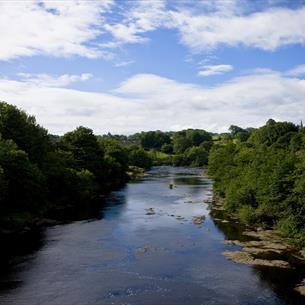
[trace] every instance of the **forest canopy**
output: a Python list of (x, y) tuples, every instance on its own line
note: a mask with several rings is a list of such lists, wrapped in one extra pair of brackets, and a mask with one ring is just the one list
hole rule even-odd
[(288, 122), (277, 122), (270, 120), (263, 126), (250, 132), (243, 142), (238, 136), (241, 130), (231, 129), (232, 137), (214, 144), (209, 154), (209, 173), (214, 179), (214, 190), (221, 196), (225, 198), (225, 209), (238, 215), (241, 221), (249, 225), (255, 225), (278, 228), (285, 235), (292, 238), (298, 244), (305, 246), (305, 130), (302, 125), (298, 126)]
[(37, 123), (34, 117), (12, 105), (0, 102), (0, 230), (21, 228), (42, 217), (61, 218), (65, 210), (73, 211), (96, 202), (100, 202), (105, 194), (127, 182), (131, 172), (140, 173), (139, 169), (146, 170), (155, 165), (189, 166), (200, 167), (208, 165), (208, 173), (214, 180), (214, 191), (225, 198), (225, 210), (237, 215), (244, 224), (278, 228), (285, 235), (292, 238), (299, 245), (305, 246), (305, 128), (289, 122), (277, 122), (271, 119), (263, 126), (257, 129), (232, 125), (227, 133), (213, 134), (201, 129), (188, 129), (176, 132), (152, 131), (137, 133), (129, 136), (123, 135), (95, 135), (91, 129), (81, 126), (61, 136), (53, 135)]
[(66, 210), (72, 211), (97, 201), (106, 193), (124, 184), (130, 177), (130, 171), (140, 172), (138, 168), (145, 170), (149, 169), (152, 165), (184, 165), (201, 166), (207, 164), (208, 156), (208, 151), (211, 146), (211, 135), (204, 130), (188, 130), (177, 133), (157, 131), (144, 132), (130, 136), (118, 135), (95, 135), (91, 129), (81, 126), (61, 136), (53, 135), (37, 123), (34, 117), (12, 105), (1, 101), (0, 109), (0, 227), (9, 229), (31, 223), (35, 218), (48, 217), (56, 218), (64, 216)]

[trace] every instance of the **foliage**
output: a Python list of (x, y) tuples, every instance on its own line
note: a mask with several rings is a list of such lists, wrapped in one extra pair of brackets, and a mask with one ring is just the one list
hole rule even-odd
[(169, 135), (168, 134), (161, 131), (150, 131), (148, 132), (142, 132), (140, 136), (140, 140), (141, 146), (145, 149), (155, 149), (160, 150), (162, 146), (166, 144), (170, 144), (171, 140)]
[(173, 149), (176, 154), (180, 154), (185, 152), (187, 148), (194, 146), (198, 146), (204, 142), (208, 142), (212, 141), (212, 136), (207, 132), (203, 130), (193, 129), (187, 129), (189, 130), (185, 130), (175, 133), (173, 137)]
[(152, 166), (153, 162), (153, 160), (149, 153), (147, 152), (142, 148), (135, 145), (133, 145), (128, 147), (128, 163), (129, 165), (138, 167), (148, 169)]
[[(125, 182), (128, 178), (126, 173), (129, 163), (128, 151), (119, 142), (115, 137), (111, 136), (100, 138), (94, 135), (92, 130), (84, 127), (79, 127), (61, 137), (48, 134), (46, 130), (37, 124), (35, 118), (14, 106), (4, 103), (0, 103), (0, 196), (1, 226), (13, 226), (37, 217), (46, 217), (50, 215), (54, 215), (53, 211), (60, 209), (75, 207), (95, 201), (99, 195), (104, 193)], [(125, 137), (119, 137), (120, 141)], [(149, 167), (149, 163), (144, 166)]]
[(31, 210), (40, 211), (39, 206), (45, 202), (47, 190), (44, 174), (41, 171), (36, 164), (31, 163), (27, 153), (19, 149), (15, 143), (11, 140), (0, 140), (0, 147), (1, 183), (0, 189), (2, 190), (1, 197), (1, 209), (5, 211), (9, 210), (14, 211)]
[(231, 128), (231, 140), (220, 141), (212, 147), (209, 157), (209, 172), (215, 181), (215, 190), (225, 197), (225, 208), (229, 211), (237, 214), (241, 221), (251, 225), (257, 224), (269, 227), (277, 227), (287, 236), (292, 237), (299, 244), (305, 245), (305, 239), (303, 234), (305, 230), (305, 144), (304, 129), (291, 123), (269, 120), (266, 125), (258, 129), (250, 131), (250, 135), (246, 141), (235, 141), (240, 132), (239, 128)]
[(79, 127), (63, 136), (50, 135), (46, 130), (37, 124), (35, 118), (14, 106), (0, 102), (0, 213), (1, 226), (21, 225), (37, 217), (46, 217), (66, 208), (73, 209), (95, 201), (102, 195), (127, 181), (127, 173), (134, 169), (139, 173), (153, 165), (176, 165), (201, 167), (209, 163), (209, 173), (214, 179), (215, 191), (225, 197), (225, 208), (239, 217), (245, 224), (279, 228), (284, 235), (291, 237), (298, 245), (305, 245), (305, 129), (288, 122), (276, 122), (270, 119), (263, 127), (256, 129), (231, 126), (228, 133), (212, 134), (200, 129), (189, 129), (176, 132), (155, 131), (138, 133), (130, 136), (112, 135), (96, 136), (90, 128)]
[(25, 151), (28, 155), (29, 159), (35, 163), (41, 164), (47, 152), (51, 147), (50, 139), (46, 130), (38, 125), (36, 122), (35, 117), (31, 116), (28, 116), (25, 112), (20, 110), (16, 107), (2, 102), (0, 105), (0, 134), (3, 139), (10, 139), (14, 141), (21, 150)]
[(136, 146), (140, 146), (145, 150), (149, 152), (149, 155), (152, 159), (152, 164), (157, 165), (191, 166), (198, 167), (207, 165), (209, 151), (211, 148), (213, 143), (211, 134), (203, 130), (195, 129), (189, 129), (176, 132), (164, 132), (158, 131), (142, 132), (128, 137), (129, 143), (133, 142)]
[(244, 129), (240, 127), (235, 125), (231, 125), (229, 128), (230, 133), (232, 137), (237, 139), (241, 142), (242, 142), (246, 141), (249, 137), (250, 135), (250, 131), (246, 129)]

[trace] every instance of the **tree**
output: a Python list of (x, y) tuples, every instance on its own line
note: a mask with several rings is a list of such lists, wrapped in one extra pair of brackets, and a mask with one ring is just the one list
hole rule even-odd
[(179, 154), (185, 153), (184, 152), (185, 150), (191, 146), (192, 146), (192, 143), (190, 139), (186, 137), (186, 133), (182, 131), (183, 132), (178, 132), (174, 135), (173, 140), (173, 147), (174, 153)]
[(98, 142), (104, 152), (104, 165), (105, 177), (112, 177), (106, 181), (109, 187), (113, 186), (113, 185), (117, 186), (127, 181), (128, 177), (126, 173), (128, 168), (128, 154), (127, 149), (120, 144), (115, 138), (109, 137), (99, 137)]
[(193, 147), (187, 149), (184, 154), (185, 156), (185, 165), (189, 165), (195, 167), (201, 167), (208, 164), (208, 153), (205, 149), (201, 147), (197, 147), (193, 146)]
[(205, 142), (211, 142), (212, 140), (212, 135), (207, 132), (203, 130), (195, 129), (187, 129), (189, 130), (185, 130), (175, 133), (173, 137), (173, 145), (174, 151), (177, 155), (178, 154), (184, 153), (187, 148), (194, 146), (198, 146)]
[(235, 137), (238, 133), (243, 132), (247, 131), (246, 130), (240, 127), (235, 125), (231, 125), (229, 128), (229, 130), (232, 136)]
[(141, 168), (148, 169), (152, 166), (153, 162), (152, 158), (149, 155), (144, 149), (137, 146), (131, 145), (133, 146), (128, 147), (129, 165), (136, 166)]
[(172, 154), (173, 152), (173, 145), (171, 144), (163, 144), (161, 148), (161, 152), (168, 154)]
[(46, 130), (40, 126), (36, 122), (35, 117), (27, 115), (25, 112), (12, 105), (2, 102), (0, 104), (0, 133), (3, 139), (10, 139), (14, 141), (20, 149), (25, 151), (27, 153), (30, 160), (41, 165), (48, 151), (51, 150), (51, 144), (49, 136)]
[(170, 144), (171, 140), (168, 134), (158, 130), (159, 131), (156, 131), (142, 132), (140, 137), (141, 141), (141, 146), (145, 149), (153, 149), (160, 150), (161, 146), (165, 144)]
[(269, 146), (275, 143), (280, 138), (286, 134), (290, 132), (294, 133), (298, 132), (298, 127), (292, 123), (288, 122), (274, 122), (276, 121), (270, 119), (265, 126), (262, 127), (254, 131), (249, 138), (249, 142), (255, 144), (255, 145), (262, 144)]
[(233, 138), (237, 139), (241, 142), (244, 142), (249, 138), (251, 131), (247, 129), (244, 129), (240, 127), (235, 125), (231, 125), (229, 128), (230, 133)]
[(27, 153), (19, 149), (15, 143), (11, 140), (0, 140), (0, 155), (1, 177), (1, 189), (6, 192), (1, 196), (2, 206), (6, 211), (30, 211), (39, 213), (43, 208), (46, 201), (47, 187), (45, 177), (38, 167), (30, 162)]
[(66, 133), (63, 137), (60, 143), (60, 147), (64, 150), (72, 153), (74, 161), (73, 168), (80, 170), (82, 169), (86, 169), (93, 173), (97, 179), (99, 183), (103, 183), (105, 178), (106, 178), (103, 171), (104, 167), (104, 153), (100, 145), (99, 145), (96, 137), (91, 129), (83, 127), (79, 127), (71, 132)]

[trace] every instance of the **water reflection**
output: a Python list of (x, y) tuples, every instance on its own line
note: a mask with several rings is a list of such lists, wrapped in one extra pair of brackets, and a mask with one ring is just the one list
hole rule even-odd
[(22, 280), (16, 279), (15, 275), (19, 272), (21, 266), (26, 263), (30, 261), (35, 252), (39, 250), (44, 244), (44, 232), (40, 230), (36, 230), (23, 235), (24, 236), (10, 236), (10, 239), (3, 235), (0, 240), (0, 244), (2, 245), (0, 253), (0, 292), (6, 290), (15, 288), (22, 284)]
[[(10, 278), (11, 285), (6, 285), (0, 292), (0, 303), (4, 305), (42, 305), (76, 305), (121, 304), (146, 305), (150, 304), (179, 305), (199, 304), (234, 305), (240, 304), (291, 305), (305, 304), (303, 299), (291, 290), (292, 283), (299, 279), (296, 271), (286, 272), (268, 268), (255, 268), (230, 262), (222, 256), (222, 252), (233, 247), (223, 244), (224, 238), (236, 238), (241, 235), (242, 228), (214, 221), (209, 214), (208, 207), (203, 201), (211, 197), (211, 182), (202, 175), (200, 169), (162, 167), (153, 169), (148, 176), (113, 193), (106, 200), (104, 210), (99, 212), (99, 219), (88, 221), (81, 221), (49, 228), (45, 233), (42, 244), (24, 260), (15, 264), (13, 272), (1, 278), (3, 283)], [(194, 216), (206, 216), (203, 225), (193, 224)], [(176, 186), (172, 189), (168, 188), (170, 183)]]
[[(286, 254), (282, 255), (274, 253), (270, 254), (258, 256), (258, 258), (267, 259), (271, 259), (288, 260), (293, 265), (293, 269), (269, 268), (271, 267), (255, 266), (252, 267), (253, 273), (260, 279), (262, 287), (272, 290), (283, 302), (285, 304), (305, 304), (305, 298), (295, 291), (293, 288), (305, 278), (305, 266), (296, 261), (293, 256)], [(227, 223), (220, 221), (224, 216), (222, 211), (214, 211), (210, 214), (215, 218), (214, 222), (219, 231), (223, 233), (225, 238), (229, 240), (242, 240), (240, 241), (254, 240), (242, 234), (246, 228), (240, 224), (232, 222)], [(231, 246), (234, 248), (240, 248), (236, 246)]]

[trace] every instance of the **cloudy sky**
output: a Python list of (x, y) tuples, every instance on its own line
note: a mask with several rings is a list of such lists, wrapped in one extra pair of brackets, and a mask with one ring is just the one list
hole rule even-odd
[(52, 133), (62, 134), (81, 125), (92, 128), (97, 134), (110, 132), (128, 134), (143, 130), (178, 130), (184, 128), (202, 128), (212, 131), (225, 131), (231, 124), (257, 127), (269, 119), (288, 120), (297, 123), (305, 119), (305, 1), (293, 0), (175, 0), (62, 0), (52, 1), (18, 0), (0, 0), (0, 99), (16, 105), (37, 117), (37, 121)]

